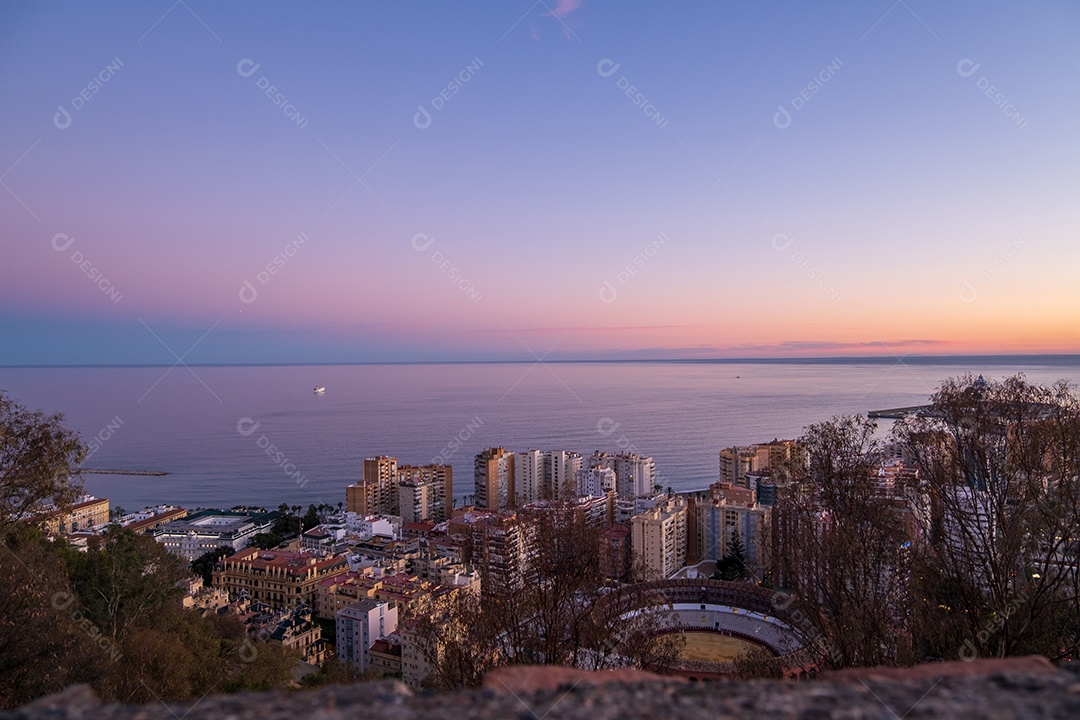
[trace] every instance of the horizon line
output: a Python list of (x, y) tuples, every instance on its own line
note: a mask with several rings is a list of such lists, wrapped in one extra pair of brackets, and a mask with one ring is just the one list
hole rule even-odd
[(694, 358), (615, 358), (611, 359), (581, 358), (576, 359), (428, 360), (273, 362), (136, 363), (7, 364), (0, 364), (2, 369), (147, 368), (176, 367), (179, 363), (189, 367), (306, 367), (420, 365), (572, 364), (827, 364), (831, 363), (858, 364), (906, 363), (929, 364), (959, 364), (966, 361), (981, 360), (1022, 361), (1043, 360), (1032, 364), (1061, 364), (1080, 363), (1080, 353), (1043, 353), (1039, 354), (967, 354), (945, 355), (909, 355), (901, 357), (893, 355), (841, 356), (812, 356)]

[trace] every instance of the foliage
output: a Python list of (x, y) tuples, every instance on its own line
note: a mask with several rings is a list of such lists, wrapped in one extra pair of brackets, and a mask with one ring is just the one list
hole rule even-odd
[(764, 648), (759, 646), (753, 646), (737, 656), (733, 663), (735, 668), (734, 675), (741, 679), (767, 678), (778, 679), (784, 677), (784, 668), (781, 660)]
[(259, 533), (252, 536), (250, 541), (249, 546), (261, 549), (273, 549), (282, 543), (282, 537), (274, 532), (268, 533)]
[(182, 592), (177, 585), (189, 575), (184, 563), (151, 538), (117, 527), (110, 527), (101, 535), (92, 537), (87, 552), (67, 552), (68, 575), (86, 616), (115, 642), (123, 640), (137, 626), (150, 625), (165, 606), (178, 605)]
[(61, 510), (71, 505), (83, 493), (77, 467), (85, 455), (85, 450), (77, 434), (62, 427), (63, 416), (59, 414), (48, 416), (39, 411), (32, 412), (0, 391), (0, 540), (12, 530), (13, 523), (27, 520), (46, 504)]
[(191, 572), (202, 577), (205, 587), (210, 587), (212, 582), (212, 573), (217, 563), (224, 558), (234, 554), (233, 548), (226, 546), (221, 546), (208, 551), (191, 562)]
[(784, 552), (776, 568), (777, 584), (793, 591), (791, 611), (801, 613), (804, 636), (832, 667), (1040, 654), (1055, 660), (1069, 660), (1080, 654), (1080, 574), (1076, 573), (1080, 517), (1080, 399), (1069, 384), (1032, 385), (1021, 375), (990, 382), (970, 375), (944, 380), (925, 411), (896, 422), (890, 439), (917, 471), (897, 478), (895, 488), (875, 486), (873, 480), (881, 460), (881, 445), (869, 420), (845, 417), (810, 426), (802, 439), (809, 461), (777, 500), (774, 519), (785, 534)]
[(301, 532), (301, 520), (290, 511), (286, 509), (285, 513), (276, 518), (271, 528), (270, 534), (280, 537), (279, 541), (295, 536)]
[(302, 520), (302, 530), (305, 531), (317, 526), (320, 522), (318, 512), (315, 506), (311, 504), (308, 509)]
[(23, 527), (19, 532), (11, 532), (0, 546), (0, 640), (0, 708), (18, 706), (39, 696), (59, 691), (71, 683), (91, 681), (93, 668), (100, 652), (89, 627), (81, 625), (72, 602), (73, 596), (67, 580), (63, 558), (57, 555), (36, 529)]
[(718, 561), (714, 573), (713, 578), (718, 580), (733, 581), (745, 580), (750, 576), (747, 569), (745, 549), (740, 534), (736, 531), (725, 556)]
[(300, 686), (306, 689), (324, 687), (330, 685), (339, 685), (385, 679), (375, 670), (371, 668), (361, 673), (352, 663), (344, 662), (335, 657), (330, 657), (324, 661), (317, 672), (306, 675), (301, 679)]

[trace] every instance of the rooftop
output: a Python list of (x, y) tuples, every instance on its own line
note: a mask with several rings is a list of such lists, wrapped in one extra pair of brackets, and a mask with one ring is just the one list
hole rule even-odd
[(259, 570), (279, 569), (294, 575), (302, 575), (307, 573), (309, 569), (320, 570), (338, 565), (346, 567), (348, 562), (342, 557), (323, 557), (300, 551), (263, 550), (256, 548), (248, 548), (238, 552), (234, 555), (224, 559), (224, 564), (242, 563)]

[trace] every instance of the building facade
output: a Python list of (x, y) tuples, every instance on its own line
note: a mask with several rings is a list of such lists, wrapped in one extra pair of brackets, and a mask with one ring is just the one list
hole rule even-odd
[(710, 497), (708, 501), (694, 504), (695, 519), (691, 553), (699, 560), (720, 560), (729, 554), (736, 536), (740, 539), (744, 549), (746, 566), (751, 575), (760, 578), (771, 563), (771, 530), (772, 508), (756, 502), (755, 491), (725, 483), (714, 483), (710, 488)]
[(746, 475), (767, 475), (780, 480), (787, 479), (804, 464), (805, 451), (796, 440), (774, 440), (770, 442), (724, 448), (719, 453), (719, 482), (746, 487), (751, 484)]
[(589, 459), (589, 468), (608, 468), (615, 472), (617, 486), (616, 490), (620, 498), (626, 499), (653, 494), (656, 480), (654, 458), (630, 452), (616, 453), (607, 453), (597, 451)]
[(396, 631), (398, 620), (398, 611), (396, 603), (370, 599), (364, 599), (356, 605), (339, 610), (336, 615), (336, 653), (339, 660), (353, 665), (362, 672), (367, 670), (371, 663), (371, 647), (378, 640)]
[(499, 511), (516, 507), (515, 455), (502, 447), (490, 448), (475, 456), (474, 467), (475, 506), (486, 510)]
[(471, 525), (472, 543), (471, 559), (480, 576), (481, 594), (494, 596), (505, 595), (520, 591), (524, 586), (528, 560), (528, 536), (527, 525), (515, 514), (504, 514), (479, 518)]
[(615, 471), (607, 467), (595, 467), (590, 469), (581, 469), (576, 472), (576, 492), (578, 496), (604, 496), (610, 493), (615, 493), (617, 485)]
[(518, 505), (545, 500), (568, 500), (576, 495), (576, 475), (583, 465), (583, 457), (577, 452), (554, 450), (543, 451), (530, 449), (515, 456)]
[(204, 510), (164, 524), (144, 532), (160, 543), (171, 553), (189, 561), (219, 547), (227, 547), (236, 551), (247, 547), (252, 537), (260, 533), (268, 532), (281, 513), (277, 511), (252, 515), (244, 512), (232, 511)]
[(364, 459), (362, 480), (346, 487), (346, 511), (364, 515), (382, 514), (399, 515), (397, 477), (397, 458), (386, 456), (377, 456)]
[(344, 557), (322, 557), (301, 551), (261, 550), (257, 548), (248, 548), (222, 560), (213, 571), (213, 587), (225, 590), (232, 599), (244, 592), (254, 601), (263, 603), (274, 608), (296, 608), (302, 604), (312, 608), (317, 608), (319, 582), (325, 578), (348, 571), (348, 563)]
[(423, 466), (402, 465), (397, 468), (398, 505), (400, 514), (404, 523), (418, 522), (429, 520), (439, 523), (449, 519), (453, 509), (453, 476), (452, 467), (448, 465), (431, 464)]
[(688, 501), (679, 495), (671, 495), (651, 509), (632, 518), (631, 525), (634, 556), (642, 564), (649, 579), (663, 579), (669, 577), (685, 565), (687, 553), (687, 517)]
[(89, 530), (107, 525), (110, 519), (110, 509), (108, 499), (86, 496), (65, 511), (53, 511), (41, 516), (40, 521), (43, 532), (47, 535), (64, 535), (69, 533)]

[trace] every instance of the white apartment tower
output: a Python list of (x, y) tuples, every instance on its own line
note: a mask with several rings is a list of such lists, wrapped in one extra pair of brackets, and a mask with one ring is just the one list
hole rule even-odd
[(617, 485), (617, 493), (619, 497), (625, 499), (654, 494), (655, 464), (653, 458), (628, 452), (622, 453), (605, 453), (597, 451), (590, 457), (589, 468), (602, 467), (610, 468), (615, 472)]
[(576, 474), (576, 488), (578, 496), (604, 496), (616, 490), (616, 475), (614, 470), (606, 467), (594, 467), (596, 468), (578, 470)]
[(396, 603), (364, 598), (355, 605), (341, 609), (336, 614), (336, 655), (340, 661), (351, 663), (362, 672), (366, 670), (370, 663), (370, 647), (378, 639), (392, 633), (397, 629), (398, 611)]
[(531, 449), (516, 455), (515, 465), (517, 485), (518, 504), (522, 505), (541, 500), (571, 500), (576, 494), (576, 475), (583, 465), (583, 458), (579, 453), (567, 451), (553, 450), (544, 451)]

